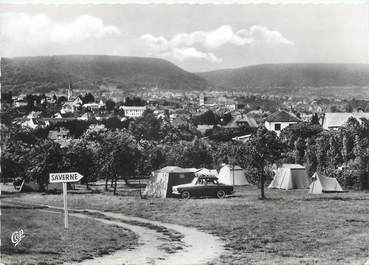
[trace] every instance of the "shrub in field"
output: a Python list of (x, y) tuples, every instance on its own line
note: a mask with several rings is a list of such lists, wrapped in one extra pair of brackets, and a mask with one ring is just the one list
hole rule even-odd
[(247, 179), (249, 183), (256, 185), (259, 183), (259, 179), (258, 170), (257, 168), (250, 167), (246, 167), (248, 168), (245, 168), (245, 173), (246, 179)]
[(348, 188), (352, 188), (356, 190), (359, 189), (359, 175), (357, 171), (357, 170), (348, 168), (343, 171), (339, 181), (342, 186), (341, 182), (342, 184), (343, 182), (343, 187)]

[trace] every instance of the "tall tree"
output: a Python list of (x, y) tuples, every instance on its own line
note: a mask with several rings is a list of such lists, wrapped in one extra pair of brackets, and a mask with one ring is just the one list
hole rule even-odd
[(108, 100), (105, 102), (106, 110), (110, 112), (113, 111), (116, 105), (116, 104), (115, 102), (111, 100)]
[(50, 140), (46, 139), (47, 140), (39, 140), (30, 148), (30, 152), (28, 153), (28, 157), (30, 161), (26, 172), (29, 179), (38, 181), (37, 182), (40, 186), (40, 190), (44, 190), (49, 181), (49, 174), (54, 172), (58, 172), (61, 170), (63, 170), (61, 160), (62, 162), (62, 151), (59, 146), (60, 145)]
[(134, 175), (137, 167), (137, 162), (139, 159), (140, 152), (139, 152), (136, 141), (133, 136), (126, 131), (122, 130), (123, 131), (106, 131), (102, 138), (102, 142), (101, 147), (102, 149), (100, 153), (101, 157), (101, 161), (104, 161), (104, 164), (101, 164), (101, 171), (107, 175), (106, 180), (106, 185), (109, 175), (114, 181), (114, 194), (117, 194), (116, 190), (117, 188), (117, 183), (119, 176), (123, 176), (126, 182), (128, 182), (128, 177)]
[(311, 124), (314, 125), (319, 125), (319, 118), (317, 113), (314, 113), (311, 119)]
[(294, 148), (295, 148), (294, 152), (295, 156), (295, 163), (298, 164), (303, 164), (303, 160), (305, 152), (306, 145), (305, 142), (302, 137), (298, 137), (298, 138), (295, 142)]
[(265, 167), (272, 164), (278, 160), (279, 160), (283, 149), (280, 141), (275, 132), (267, 130), (265, 127), (259, 127), (256, 133), (252, 135), (249, 141), (245, 143), (245, 148), (240, 148), (241, 156), (243, 156), (242, 161), (258, 169), (260, 181), (260, 188), (261, 194), (260, 199), (265, 199), (264, 185), (265, 179)]
[(89, 182), (95, 180), (95, 159), (94, 146), (94, 142), (82, 138), (80, 139), (76, 139), (71, 141), (71, 143), (67, 146), (66, 151), (64, 157), (64, 167), (71, 171), (76, 171), (83, 175), (82, 183), (86, 183), (86, 188), (89, 189)]
[(305, 166), (309, 177), (312, 177), (314, 173), (315, 171), (316, 173), (318, 163), (317, 162), (316, 152), (313, 140), (310, 136), (309, 138), (306, 139), (306, 145), (305, 158), (306, 162)]
[(146, 110), (143, 115), (143, 116), (138, 118), (133, 122), (130, 125), (130, 129), (132, 133), (136, 138), (139, 141), (143, 139), (146, 140), (156, 140), (156, 141), (160, 140), (160, 131), (161, 123), (150, 110)]
[(95, 101), (95, 99), (93, 95), (89, 92), (90, 93), (86, 93), (85, 96), (82, 97), (83, 104), (90, 103), (96, 102)]

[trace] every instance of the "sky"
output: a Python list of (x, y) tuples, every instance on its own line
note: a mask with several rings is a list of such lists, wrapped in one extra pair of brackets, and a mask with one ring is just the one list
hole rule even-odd
[(72, 54), (101, 54), (127, 56), (158, 57), (172, 62), (186, 70), (194, 72), (239, 67), (250, 65), (270, 63), (369, 63), (369, 4), (231, 4), (223, 5), (201, 4), (73, 4), (5, 4), (0, 2), (0, 56), (7, 57)]

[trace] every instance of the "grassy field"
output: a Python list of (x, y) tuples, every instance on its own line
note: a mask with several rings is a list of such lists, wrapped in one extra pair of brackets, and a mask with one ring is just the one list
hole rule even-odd
[[(212, 199), (193, 199), (186, 201), (175, 199), (141, 199), (137, 197), (112, 196), (101, 194), (91, 194), (87, 195), (69, 194), (69, 206), (75, 208), (87, 208), (119, 212), (126, 214), (167, 222), (196, 227), (202, 230), (219, 236), (225, 241), (228, 254), (222, 256), (214, 264), (317, 264), (321, 265), (334, 264), (363, 264), (369, 257), (369, 192), (354, 192), (335, 194), (311, 195), (305, 190), (288, 191), (272, 190), (267, 190), (267, 200), (263, 201), (258, 200), (259, 191), (254, 187), (237, 188), (235, 196), (224, 200)], [(15, 199), (58, 205), (62, 205), (61, 195), (52, 195), (26, 194)]]
[[(116, 250), (131, 247), (137, 243), (137, 237), (131, 232), (118, 227), (103, 224), (91, 219), (82, 219), (70, 216), (69, 219), (69, 229), (64, 231), (63, 214), (50, 212), (45, 209), (34, 209), (10, 206), (2, 202), (1, 235), (1, 262), (8, 264), (59, 264), (66, 261), (78, 261), (109, 253)], [(15, 248), (10, 239), (13, 232), (23, 228), (25, 236)]]

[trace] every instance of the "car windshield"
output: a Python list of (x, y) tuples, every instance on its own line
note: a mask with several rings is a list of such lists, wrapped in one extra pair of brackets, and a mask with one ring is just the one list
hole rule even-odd
[(218, 184), (217, 179), (213, 178), (207, 178), (206, 180), (207, 184), (217, 184), (217, 182)]
[(202, 178), (198, 178), (197, 182), (195, 183), (198, 184), (205, 184), (205, 180)]

